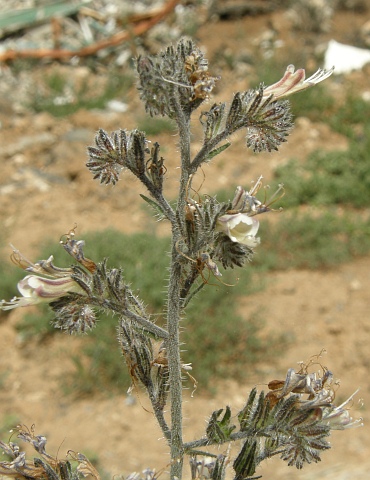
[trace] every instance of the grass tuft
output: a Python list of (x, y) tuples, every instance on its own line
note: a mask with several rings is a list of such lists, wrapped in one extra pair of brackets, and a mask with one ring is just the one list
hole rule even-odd
[(284, 270), (295, 268), (316, 269), (332, 267), (355, 258), (368, 254), (370, 250), (370, 215), (356, 216), (351, 214), (330, 210), (323, 213), (319, 211), (312, 213), (281, 213), (279, 221), (273, 224), (268, 221), (262, 221), (260, 232), (262, 243), (259, 252), (263, 250), (263, 255), (256, 255), (254, 264), (263, 271), (270, 270)]
[(370, 204), (370, 164), (369, 160), (370, 142), (370, 124), (361, 139), (351, 142), (348, 151), (317, 151), (312, 153), (302, 166), (297, 160), (292, 160), (287, 164), (275, 170), (275, 179), (284, 183), (286, 190), (286, 195), (279, 204), (284, 208), (289, 208), (300, 205), (312, 205), (319, 206), (340, 205), (361, 208)]

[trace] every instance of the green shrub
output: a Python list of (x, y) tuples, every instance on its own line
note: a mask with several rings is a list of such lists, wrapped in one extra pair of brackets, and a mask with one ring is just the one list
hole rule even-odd
[(146, 116), (140, 119), (138, 123), (138, 130), (145, 131), (147, 136), (151, 136), (158, 135), (162, 133), (169, 133), (173, 134), (176, 130), (175, 127), (174, 122), (166, 118), (154, 117), (149, 118)]
[(337, 131), (355, 140), (355, 141), (366, 136), (366, 132), (361, 133), (358, 129), (358, 126), (362, 125), (369, 130), (370, 126), (370, 113), (369, 102), (366, 101), (352, 92), (348, 92), (345, 101), (341, 106), (334, 110), (333, 114), (328, 118), (325, 114), (325, 118), (333, 130)]
[(303, 95), (298, 95), (290, 97), (289, 100), (292, 106), (292, 110), (296, 118), (301, 116), (308, 117), (313, 122), (325, 122), (334, 116), (337, 109), (335, 99), (329, 94), (326, 86), (322, 84), (317, 84), (314, 89), (307, 89)]
[[(16, 286), (19, 280), (20, 280), (25, 276), (23, 271), (21, 269), (17, 268), (10, 262), (9, 257), (7, 260), (4, 255), (0, 262), (0, 293), (1, 299), (5, 299), (7, 300), (19, 294)], [(5, 314), (2, 311), (0, 314), (1, 315)]]
[(278, 222), (261, 221), (260, 234), (263, 240), (263, 255), (256, 255), (254, 262), (256, 266), (263, 270), (285, 270), (291, 268), (304, 268), (315, 269), (334, 266), (350, 260), (355, 257), (368, 254), (370, 250), (370, 220), (369, 216), (362, 217), (345, 214), (332, 210), (324, 213), (317, 212), (316, 214), (300, 213), (281, 213)]
[(276, 169), (274, 176), (276, 180), (284, 183), (286, 190), (286, 195), (278, 204), (285, 208), (306, 204), (315, 205), (327, 205), (338, 204), (360, 208), (370, 203), (370, 164), (369, 160), (370, 144), (370, 125), (365, 134), (360, 140), (352, 141), (347, 151), (317, 151), (311, 154), (303, 165), (299, 165), (298, 160), (292, 160), (287, 164)]

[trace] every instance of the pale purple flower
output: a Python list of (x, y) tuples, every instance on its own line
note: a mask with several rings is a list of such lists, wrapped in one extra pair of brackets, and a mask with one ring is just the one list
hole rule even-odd
[(60, 268), (55, 266), (52, 262), (54, 256), (50, 256), (47, 260), (43, 260), (33, 263), (24, 257), (18, 250), (13, 247), (13, 251), (11, 258), (14, 263), (25, 270), (34, 274), (28, 275), (17, 283), (17, 287), (22, 297), (14, 297), (11, 301), (0, 300), (0, 310), (8, 310), (19, 307), (24, 307), (44, 302), (49, 303), (71, 293), (84, 293), (84, 290), (73, 280), (71, 276), (74, 271), (70, 268)]
[(326, 422), (330, 425), (331, 429), (340, 430), (346, 429), (354, 427), (363, 426), (362, 418), (355, 420), (350, 416), (349, 409), (347, 405), (351, 403), (354, 397), (358, 393), (357, 389), (351, 396), (340, 405), (336, 407), (333, 405), (322, 409), (322, 422)]
[(263, 97), (267, 97), (273, 95), (274, 99), (281, 98), (306, 89), (321, 82), (330, 76), (334, 72), (334, 67), (328, 70), (322, 69), (318, 69), (312, 76), (305, 80), (305, 69), (298, 69), (296, 72), (294, 65), (289, 65), (284, 75), (279, 81), (272, 85), (265, 88), (263, 92)]
[(17, 286), (22, 297), (15, 297), (8, 302), (4, 301), (4, 300), (0, 302), (0, 308), (3, 310), (8, 310), (19, 307), (24, 307), (44, 302), (49, 303), (68, 294), (73, 292), (78, 293), (83, 293), (83, 289), (69, 276), (56, 278), (46, 278), (35, 275), (28, 275), (19, 282)]
[(255, 237), (258, 231), (259, 226), (259, 222), (245, 213), (238, 213), (234, 214), (225, 214), (218, 218), (216, 230), (224, 233), (233, 241), (247, 246), (252, 248), (256, 246), (260, 243), (260, 239)]

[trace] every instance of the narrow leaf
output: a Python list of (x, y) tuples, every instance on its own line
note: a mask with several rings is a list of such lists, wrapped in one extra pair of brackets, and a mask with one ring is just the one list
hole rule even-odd
[(232, 143), (228, 142), (227, 143), (211, 151), (208, 155), (206, 159), (207, 162), (216, 156), (221, 153), (228, 148), (231, 144)]
[(158, 203), (142, 194), (139, 195), (144, 199), (142, 200), (146, 201), (156, 212), (156, 213), (162, 217), (165, 217), (164, 212), (162, 208)]

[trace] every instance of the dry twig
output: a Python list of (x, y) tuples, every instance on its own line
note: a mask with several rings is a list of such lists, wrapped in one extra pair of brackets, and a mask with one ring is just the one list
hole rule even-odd
[(15, 50), (10, 50), (0, 53), (0, 61), (10, 61), (22, 58), (40, 58), (63, 59), (76, 56), (81, 57), (92, 55), (102, 49), (115, 46), (135, 37), (142, 35), (148, 31), (173, 11), (179, 0), (169, 0), (162, 10), (158, 11), (149, 19), (139, 23), (131, 29), (119, 32), (108, 38), (82, 48), (78, 50), (58, 49), (37, 49)]

